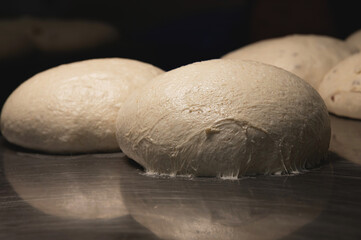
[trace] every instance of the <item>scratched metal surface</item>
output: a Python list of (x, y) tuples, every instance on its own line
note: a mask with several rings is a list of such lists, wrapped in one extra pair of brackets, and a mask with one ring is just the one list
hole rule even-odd
[(1, 137), (0, 146), (1, 153), (0, 168), (0, 239), (43, 239), (88, 239), (216, 239), (361, 239), (361, 121), (348, 120), (331, 116), (333, 133), (328, 162), (319, 168), (300, 175), (275, 177), (265, 176), (246, 178), (235, 181), (225, 181), (209, 178), (196, 178), (191, 180), (182, 178), (165, 178), (145, 176), (140, 167), (120, 153), (66, 156), (54, 156), (31, 152), (9, 145)]

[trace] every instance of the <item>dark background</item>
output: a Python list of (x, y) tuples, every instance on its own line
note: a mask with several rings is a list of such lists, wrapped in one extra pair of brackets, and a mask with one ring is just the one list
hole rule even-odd
[(114, 1), (108, 0), (96, 1), (74, 0), (51, 1), (39, 0), (33, 1), (21, 0), (1, 1), (0, 14), (0, 20), (29, 16), (46, 18), (69, 19), (99, 20), (110, 24), (117, 28), (121, 36), (118, 41), (110, 46), (73, 53), (39, 53), (24, 57), (0, 60), (1, 91), (0, 108), (8, 96), (19, 84), (35, 74), (48, 68), (61, 64), (90, 58), (111, 57), (121, 57), (135, 59), (153, 64), (165, 70), (169, 70), (192, 62), (217, 58), (230, 51), (258, 40), (296, 33), (307, 34), (318, 34), (327, 35), (343, 39), (355, 31), (361, 28), (361, 23), (357, 1), (313, 0), (202, 0), (152, 0)]

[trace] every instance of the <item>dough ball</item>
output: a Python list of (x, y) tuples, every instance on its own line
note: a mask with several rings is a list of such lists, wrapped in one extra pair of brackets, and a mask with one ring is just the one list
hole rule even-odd
[(357, 31), (351, 34), (351, 35), (347, 37), (345, 41), (348, 43), (353, 45), (354, 46), (359, 47), (357, 48), (361, 49), (361, 29)]
[(0, 60), (6, 60), (30, 54), (31, 52), (35, 50), (34, 44), (32, 42), (28, 37), (23, 30), (23, 24), (19, 21), (8, 19), (0, 21)]
[(12, 57), (27, 53), (31, 51), (39, 51), (45, 53), (63, 53), (86, 50), (104, 46), (108, 44), (113, 43), (119, 39), (120, 35), (117, 29), (113, 26), (103, 22), (84, 20), (68, 20), (25, 17), (19, 18), (0, 20), (0, 58)]
[(293, 74), (273, 66), (250, 61), (223, 60), (219, 59), (191, 64), (160, 75), (145, 87), (131, 95), (120, 109), (117, 120), (117, 139), (120, 147), (125, 154), (143, 166), (150, 173), (176, 175), (213, 176), (231, 178), (244, 175), (263, 174), (275, 174), (295, 172), (318, 164), (327, 152), (330, 138), (330, 124), (326, 107), (322, 99), (310, 85)]
[(344, 58), (358, 51), (358, 49), (349, 45), (342, 41), (334, 38), (324, 36), (310, 35), (292, 35), (284, 37), (264, 40), (251, 44), (229, 53), (222, 57), (225, 59), (246, 59), (253, 60), (277, 66), (293, 73), (305, 80), (316, 89), (323, 78), (327, 71)]
[(1, 130), (4, 137), (10, 142), (27, 148), (54, 153), (64, 153), (110, 151), (119, 150), (115, 136), (115, 122), (118, 110), (130, 93), (140, 87), (163, 71), (151, 65), (134, 60), (113, 58), (114, 59), (99, 59), (83, 61), (59, 66), (37, 74), (19, 86), (9, 97), (3, 107), (1, 115)]
[(325, 75), (324, 79), (320, 85), (319, 90), (320, 95), (322, 96), (327, 106), (329, 111), (337, 115), (342, 116), (353, 118), (361, 119), (361, 52), (345, 59), (338, 64), (334, 67)]

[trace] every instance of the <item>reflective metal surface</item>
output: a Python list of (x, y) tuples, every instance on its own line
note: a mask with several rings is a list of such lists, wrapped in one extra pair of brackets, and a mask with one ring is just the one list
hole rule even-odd
[(332, 116), (332, 139), (328, 161), (318, 168), (303, 174), (291, 176), (263, 176), (241, 179), (234, 181), (209, 178), (170, 178), (145, 176), (140, 167), (121, 153), (66, 156), (57, 156), (31, 152), (8, 144), (1, 137), (0, 146), (1, 155), (0, 166), (0, 239), (167, 239), (337, 239), (361, 239), (361, 122)]

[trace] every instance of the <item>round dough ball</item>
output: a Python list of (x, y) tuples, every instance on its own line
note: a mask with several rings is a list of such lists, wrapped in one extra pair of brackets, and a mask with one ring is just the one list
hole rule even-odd
[(34, 46), (32, 42), (22, 30), (23, 29), (23, 25), (20, 21), (11, 19), (7, 19), (5, 20), (0, 20), (0, 61), (25, 56), (29, 54), (35, 50)]
[(325, 76), (322, 82), (319, 87), (319, 93), (323, 98), (329, 111), (340, 116), (345, 116), (347, 117), (361, 119), (361, 53), (358, 53), (347, 58), (342, 61), (330, 70)]
[(27, 148), (54, 153), (64, 153), (110, 151), (119, 151), (115, 136), (115, 122), (118, 110), (129, 94), (159, 74), (163, 71), (151, 65), (134, 60), (113, 58), (114, 59), (97, 59), (78, 62), (62, 65), (37, 74), (19, 86), (9, 97), (3, 107), (1, 115), (1, 130), (4, 137), (10, 142)]
[(361, 29), (357, 31), (351, 34), (351, 35), (347, 37), (345, 41), (348, 43), (353, 45), (354, 46), (359, 47), (357, 48), (361, 49)]
[(293, 74), (273, 66), (250, 61), (223, 60), (219, 59), (196, 63), (179, 68), (156, 77), (154, 81), (130, 96), (119, 111), (117, 122), (117, 139), (120, 147), (125, 154), (143, 166), (150, 173), (175, 175), (212, 176), (232, 178), (244, 175), (292, 173), (318, 164), (327, 152), (330, 138), (330, 124), (326, 107), (322, 99), (310, 85)]
[(293, 73), (300, 77), (317, 89), (319, 84), (322, 80), (327, 71), (344, 58), (358, 51), (358, 49), (349, 45), (342, 41), (334, 38), (324, 36), (310, 35), (291, 35), (284, 37), (264, 40), (251, 44), (229, 53), (222, 57), (225, 59), (246, 59), (253, 60), (277, 66)]

